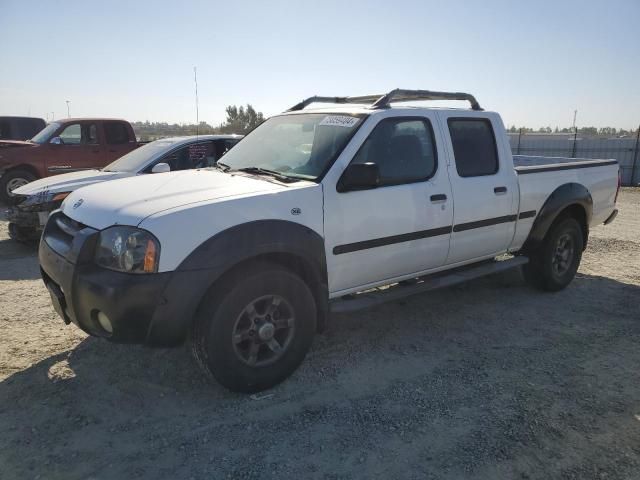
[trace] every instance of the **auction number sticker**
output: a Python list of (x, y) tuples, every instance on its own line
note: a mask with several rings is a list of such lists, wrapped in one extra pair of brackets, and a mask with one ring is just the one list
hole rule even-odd
[(319, 124), (321, 126), (337, 126), (351, 128), (357, 123), (358, 119), (357, 117), (345, 116), (331, 115), (324, 118)]

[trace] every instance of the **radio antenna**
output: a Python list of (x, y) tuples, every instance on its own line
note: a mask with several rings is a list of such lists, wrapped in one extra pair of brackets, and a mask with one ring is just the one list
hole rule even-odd
[(198, 67), (194, 66), (194, 73), (195, 93), (196, 115), (196, 136), (200, 135), (199, 134), (199, 114), (198, 97), (198, 93), (197, 72), (197, 68)]

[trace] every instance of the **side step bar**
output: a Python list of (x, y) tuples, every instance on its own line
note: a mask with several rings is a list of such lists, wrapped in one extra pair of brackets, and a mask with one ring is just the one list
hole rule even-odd
[(382, 289), (375, 289), (356, 294), (330, 300), (330, 312), (335, 313), (345, 313), (373, 307), (386, 302), (395, 300), (425, 292), (462, 283), (477, 278), (511, 269), (528, 263), (529, 259), (524, 256), (517, 256), (504, 260), (493, 260), (421, 277), (417, 279), (415, 283), (405, 285), (398, 283)]

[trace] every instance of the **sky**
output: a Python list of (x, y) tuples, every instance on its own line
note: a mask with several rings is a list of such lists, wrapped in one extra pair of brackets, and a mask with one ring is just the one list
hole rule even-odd
[(200, 120), (216, 125), (224, 120), (226, 105), (249, 103), (269, 117), (312, 95), (356, 95), (382, 93), (397, 88), (471, 92), (485, 109), (500, 112), (507, 126), (570, 126), (577, 108), (577, 126), (636, 128), (640, 122), (640, 0), (561, 1), (463, 0), (455, 1), (324, 0), (216, 1), (76, 1), (0, 0), (0, 43), (3, 47), (0, 65), (0, 115), (29, 115), (52, 119), (67, 116), (67, 99), (71, 116), (102, 116), (175, 123), (196, 123), (193, 67), (197, 66)]

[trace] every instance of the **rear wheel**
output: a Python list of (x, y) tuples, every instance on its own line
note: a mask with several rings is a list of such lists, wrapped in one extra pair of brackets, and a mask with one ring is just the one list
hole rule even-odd
[(263, 390), (274, 386), (288, 377), (301, 363), (311, 345), (316, 328), (316, 308), (313, 296), (309, 288), (302, 279), (292, 272), (278, 265), (261, 263), (247, 270), (240, 271), (224, 279), (219, 291), (214, 286), (211, 296), (205, 299), (196, 316), (191, 341), (194, 355), (202, 367), (224, 386), (233, 391), (249, 393)]
[(573, 279), (578, 269), (581, 259), (584, 244), (582, 228), (574, 218), (564, 218), (556, 221), (547, 234), (542, 244), (537, 251), (530, 255), (530, 262), (522, 268), (526, 280), (535, 287), (547, 291), (558, 291), (566, 287)]
[(17, 200), (16, 196), (11, 193), (12, 191), (33, 181), (37, 178), (34, 174), (26, 170), (16, 169), (18, 170), (10, 170), (0, 177), (0, 201), (11, 205), (15, 204)]

